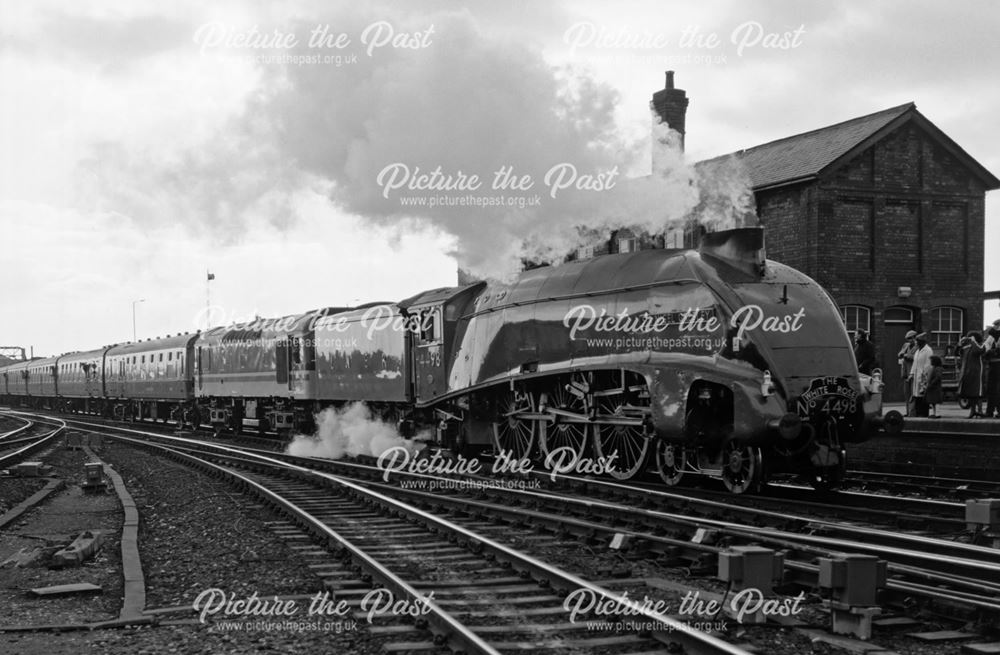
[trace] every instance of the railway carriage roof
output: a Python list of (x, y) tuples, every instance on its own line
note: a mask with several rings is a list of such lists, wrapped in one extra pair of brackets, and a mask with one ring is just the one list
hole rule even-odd
[(44, 358), (32, 360), (25, 363), (27, 368), (34, 368), (40, 366), (50, 366), (56, 363), (59, 357), (47, 357), (49, 358)]
[(275, 318), (258, 318), (251, 321), (216, 327), (202, 333), (198, 341), (199, 345), (208, 346), (215, 346), (226, 343), (239, 342), (247, 342), (263, 338), (269, 338), (287, 335), (297, 335), (307, 332), (314, 318), (344, 311), (343, 307), (327, 307), (298, 314), (292, 314)]
[(303, 313), (274, 318), (259, 318), (252, 321), (225, 326), (215, 327), (201, 334), (199, 341), (200, 345), (216, 345), (229, 342), (245, 342), (266, 337), (303, 334), (308, 331), (314, 320), (320, 317), (342, 313), (351, 310), (345, 307), (328, 307)]
[(103, 348), (86, 351), (80, 351), (68, 353), (60, 356), (59, 361), (60, 364), (73, 362), (84, 361), (102, 357), (106, 351), (110, 349), (110, 347), (103, 347)]
[(184, 348), (194, 340), (198, 335), (198, 333), (189, 333), (174, 336), (145, 340), (140, 342), (119, 344), (110, 347), (107, 351), (107, 356), (111, 356), (131, 354), (138, 354), (153, 351)]
[(0, 372), (9, 371), (14, 371), (23, 369), (30, 365), (34, 362), (41, 360), (36, 359), (34, 360), (19, 361), (0, 367)]
[(397, 305), (403, 309), (426, 304), (447, 302), (467, 291), (474, 288), (484, 286), (485, 282), (477, 282), (470, 285), (451, 287), (443, 287), (421, 292), (411, 297), (398, 302)]

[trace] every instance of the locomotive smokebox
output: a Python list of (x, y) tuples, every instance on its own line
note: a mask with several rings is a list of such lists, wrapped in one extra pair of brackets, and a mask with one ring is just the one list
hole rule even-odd
[(763, 227), (748, 227), (707, 233), (702, 236), (699, 249), (701, 254), (723, 260), (727, 263), (743, 271), (755, 276), (762, 276), (765, 268), (766, 255)]

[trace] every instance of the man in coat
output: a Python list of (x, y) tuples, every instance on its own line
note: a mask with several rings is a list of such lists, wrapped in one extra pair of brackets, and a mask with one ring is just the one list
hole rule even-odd
[(917, 334), (916, 330), (911, 330), (906, 333), (904, 342), (897, 355), (897, 360), (900, 366), (900, 373), (903, 384), (903, 397), (906, 404), (906, 410), (905, 415), (909, 417), (912, 403), (912, 381), (910, 377), (913, 363), (913, 356), (916, 350), (915, 338)]
[(870, 341), (868, 334), (863, 330), (857, 331), (856, 344), (854, 352), (860, 373), (870, 375), (877, 366), (875, 345)]

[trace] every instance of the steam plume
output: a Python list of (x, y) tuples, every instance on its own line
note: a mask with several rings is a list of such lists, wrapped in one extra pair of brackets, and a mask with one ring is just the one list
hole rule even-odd
[[(445, 9), (423, 15), (393, 3), (390, 22), (397, 33), (432, 33), (423, 49), (383, 48), (369, 54), (357, 39), (369, 25), (386, 19), (385, 6), (344, 9), (294, 29), (304, 36), (319, 21), (355, 36), (354, 48), (338, 55), (358, 54), (357, 61), (345, 66), (260, 64), (260, 90), (214, 141), (164, 160), (149, 161), (140, 150), (109, 144), (95, 154), (90, 174), (125, 214), (163, 220), (185, 217), (227, 239), (235, 238), (247, 216), (264, 214), (282, 228), (295, 224), (291, 195), (305, 187), (324, 194), (336, 205), (378, 226), (397, 228), (416, 222), (454, 237), (457, 264), (479, 277), (505, 279), (518, 271), (522, 260), (557, 262), (595, 235), (625, 226), (656, 234), (694, 217), (715, 229), (742, 219), (750, 187), (732, 170), (723, 168), (706, 178), (685, 162), (676, 140), (663, 125), (657, 127), (654, 146), (665, 150), (652, 177), (626, 180), (646, 149), (622, 137), (614, 115), (619, 99), (616, 91), (579, 68), (550, 66), (537, 48), (484, 31), (469, 12)], [(392, 166), (402, 166), (415, 176), (440, 170), (443, 177), (478, 176), (479, 190), (389, 189), (379, 181)], [(531, 180), (531, 189), (494, 188), (498, 171)], [(552, 171), (560, 166), (576, 183), (555, 193)], [(303, 40), (294, 55), (316, 56)], [(601, 188), (582, 188), (584, 177)]]
[(377, 457), (390, 448), (401, 446), (413, 453), (417, 448), (416, 442), (400, 436), (393, 426), (374, 418), (369, 410), (363, 403), (358, 402), (341, 409), (329, 407), (316, 416), (317, 430), (316, 435), (297, 435), (285, 450), (290, 455), (339, 459), (345, 456), (372, 456)]

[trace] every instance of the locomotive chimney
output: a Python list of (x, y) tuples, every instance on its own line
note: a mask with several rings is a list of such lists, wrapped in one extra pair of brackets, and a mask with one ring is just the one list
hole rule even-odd
[(684, 90), (675, 88), (674, 83), (674, 71), (666, 71), (665, 88), (653, 94), (651, 105), (661, 121), (680, 134), (680, 144), (683, 151), (686, 131), (685, 126), (686, 111), (689, 101)]

